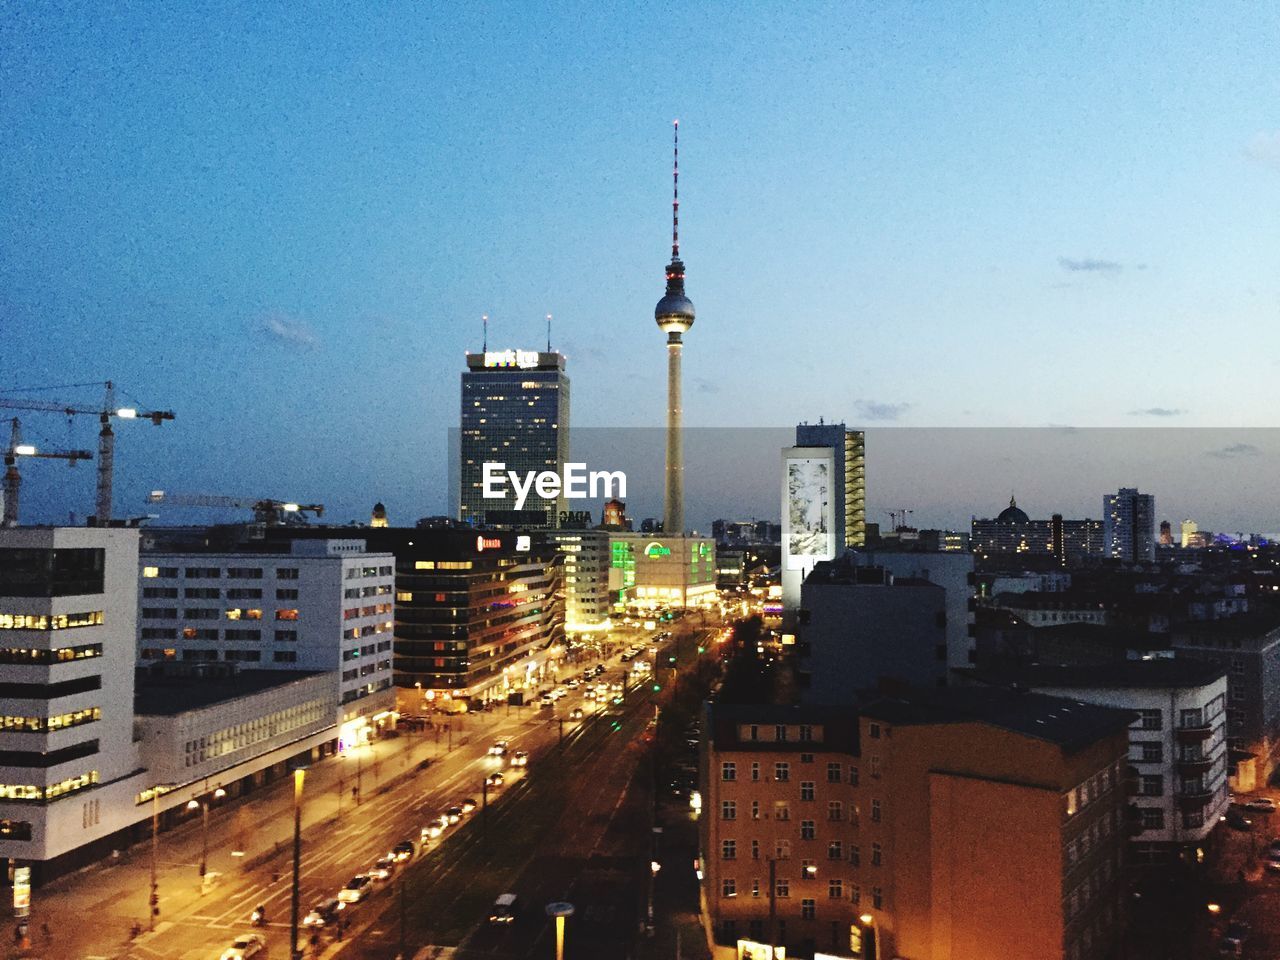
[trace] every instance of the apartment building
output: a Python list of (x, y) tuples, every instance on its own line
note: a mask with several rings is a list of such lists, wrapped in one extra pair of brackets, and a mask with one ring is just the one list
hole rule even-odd
[(1123, 922), (1119, 868), (1124, 839), (1124, 793), (1130, 712), (1028, 693), (988, 689), (902, 689), (856, 708), (708, 705), (701, 838), (705, 919), (720, 958), (759, 943), (785, 946), (788, 955), (935, 960), (1102, 960)]

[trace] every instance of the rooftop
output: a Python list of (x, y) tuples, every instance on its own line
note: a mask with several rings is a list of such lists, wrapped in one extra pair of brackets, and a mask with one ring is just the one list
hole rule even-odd
[(1077, 701), (1034, 693), (996, 688), (973, 687), (930, 690), (914, 688), (881, 697), (867, 704), (861, 712), (867, 717), (899, 725), (913, 725), (976, 722), (1007, 730), (1020, 735), (1053, 743), (1069, 753), (1083, 748), (1109, 735), (1127, 730), (1134, 717), (1133, 712), (1081, 703)]
[(178, 674), (138, 670), (135, 683), (135, 713), (139, 715), (171, 716), (258, 694), (320, 675), (319, 671), (252, 670), (226, 671), (215, 673), (195, 670)]
[(1102, 664), (1084, 666), (1041, 664), (1022, 666), (999, 666), (985, 667), (979, 671), (964, 671), (966, 675), (980, 682), (1029, 688), (1041, 687), (1098, 688), (1139, 688), (1152, 689), (1204, 687), (1226, 676), (1220, 665), (1194, 659), (1162, 657), (1148, 660), (1118, 660)]

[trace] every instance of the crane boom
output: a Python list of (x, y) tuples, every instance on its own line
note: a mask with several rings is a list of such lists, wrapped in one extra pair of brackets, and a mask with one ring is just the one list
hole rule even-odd
[(166, 420), (173, 420), (175, 416), (172, 411), (141, 411), (132, 407), (116, 407), (114, 381), (106, 381), (103, 406), (95, 408), (55, 401), (22, 398), (0, 398), (0, 409), (11, 409), (61, 413), (67, 416), (80, 415), (98, 416), (101, 423), (98, 448), (99, 456), (94, 525), (107, 526), (111, 520), (112, 510), (114, 463), (114, 433), (111, 423), (112, 419), (149, 419), (156, 427)]
[(244, 508), (253, 510), (256, 522), (274, 526), (287, 523), (292, 515), (312, 513), (317, 517), (323, 516), (323, 504), (303, 504), (266, 498), (242, 497), (202, 494), (169, 493), (161, 490), (151, 491), (148, 497), (148, 503), (178, 506)]
[(22, 442), (20, 418), (14, 417), (11, 421), (11, 432), (9, 446), (5, 454), (4, 498), (3, 513), (0, 526), (8, 528), (17, 526), (19, 518), (19, 504), (21, 480), (17, 465), (17, 457), (26, 457), (67, 460), (70, 467), (74, 466), (77, 461), (91, 459), (93, 455), (88, 451), (81, 450), (69, 451), (39, 451), (33, 446)]

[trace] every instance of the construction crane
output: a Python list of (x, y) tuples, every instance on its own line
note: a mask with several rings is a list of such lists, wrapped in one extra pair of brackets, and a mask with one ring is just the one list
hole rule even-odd
[(894, 532), (901, 530), (908, 530), (908, 519), (915, 512), (907, 508), (898, 508), (900, 509), (888, 511), (891, 521), (891, 528)]
[(132, 407), (117, 407), (114, 382), (106, 381), (104, 402), (101, 408), (92, 408), (79, 405), (25, 398), (0, 398), (0, 408), (62, 413), (68, 416), (91, 415), (99, 417), (101, 426), (99, 434), (97, 486), (95, 512), (92, 525), (103, 527), (109, 525), (112, 515), (112, 497), (114, 458), (114, 435), (112, 419), (148, 419), (158, 427), (163, 421), (175, 419), (173, 411), (141, 411)]
[(266, 498), (238, 497), (203, 494), (171, 494), (161, 490), (151, 491), (148, 497), (148, 503), (177, 506), (247, 508), (253, 510), (256, 523), (273, 526), (305, 523), (304, 515), (309, 512), (320, 518), (323, 514), (324, 508), (322, 504), (303, 504)]
[(15, 416), (11, 421), (10, 443), (5, 453), (4, 497), (3, 518), (0, 522), (0, 526), (10, 528), (18, 525), (19, 517), (19, 503), (21, 480), (17, 464), (18, 457), (29, 457), (67, 460), (69, 466), (73, 467), (77, 461), (92, 459), (92, 453), (83, 450), (42, 452), (30, 444), (24, 444), (22, 440), (20, 420)]

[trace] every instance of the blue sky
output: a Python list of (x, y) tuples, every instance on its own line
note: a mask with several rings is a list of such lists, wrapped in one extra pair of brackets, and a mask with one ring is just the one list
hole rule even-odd
[[(1270, 426), (1279, 401), (1280, 7), (1255, 4), (322, 4), (267, 11), (259, 5), (31, 4), (0, 11), (0, 217), (0, 385), (17, 388), (115, 378), (140, 402), (177, 411), (173, 424), (121, 426), (119, 513), (138, 512), (149, 488), (320, 499), (346, 520), (380, 497), (403, 519), (444, 509), (445, 430), (457, 422), (458, 374), (488, 312), (493, 346), (536, 346), (549, 311), (572, 378), (576, 426), (656, 426), (663, 416), (664, 348), (651, 318), (668, 252), (670, 119), (681, 118), (681, 244), (699, 320), (686, 339), (686, 418), (692, 425), (778, 426), (820, 416), (873, 426)], [(88, 509), (93, 471), (34, 463), (26, 468), (32, 518)], [(47, 445), (92, 444), (93, 425), (27, 415), (26, 431)], [(888, 508), (901, 479), (868, 468)], [(985, 508), (961, 503), (957, 520)]]

